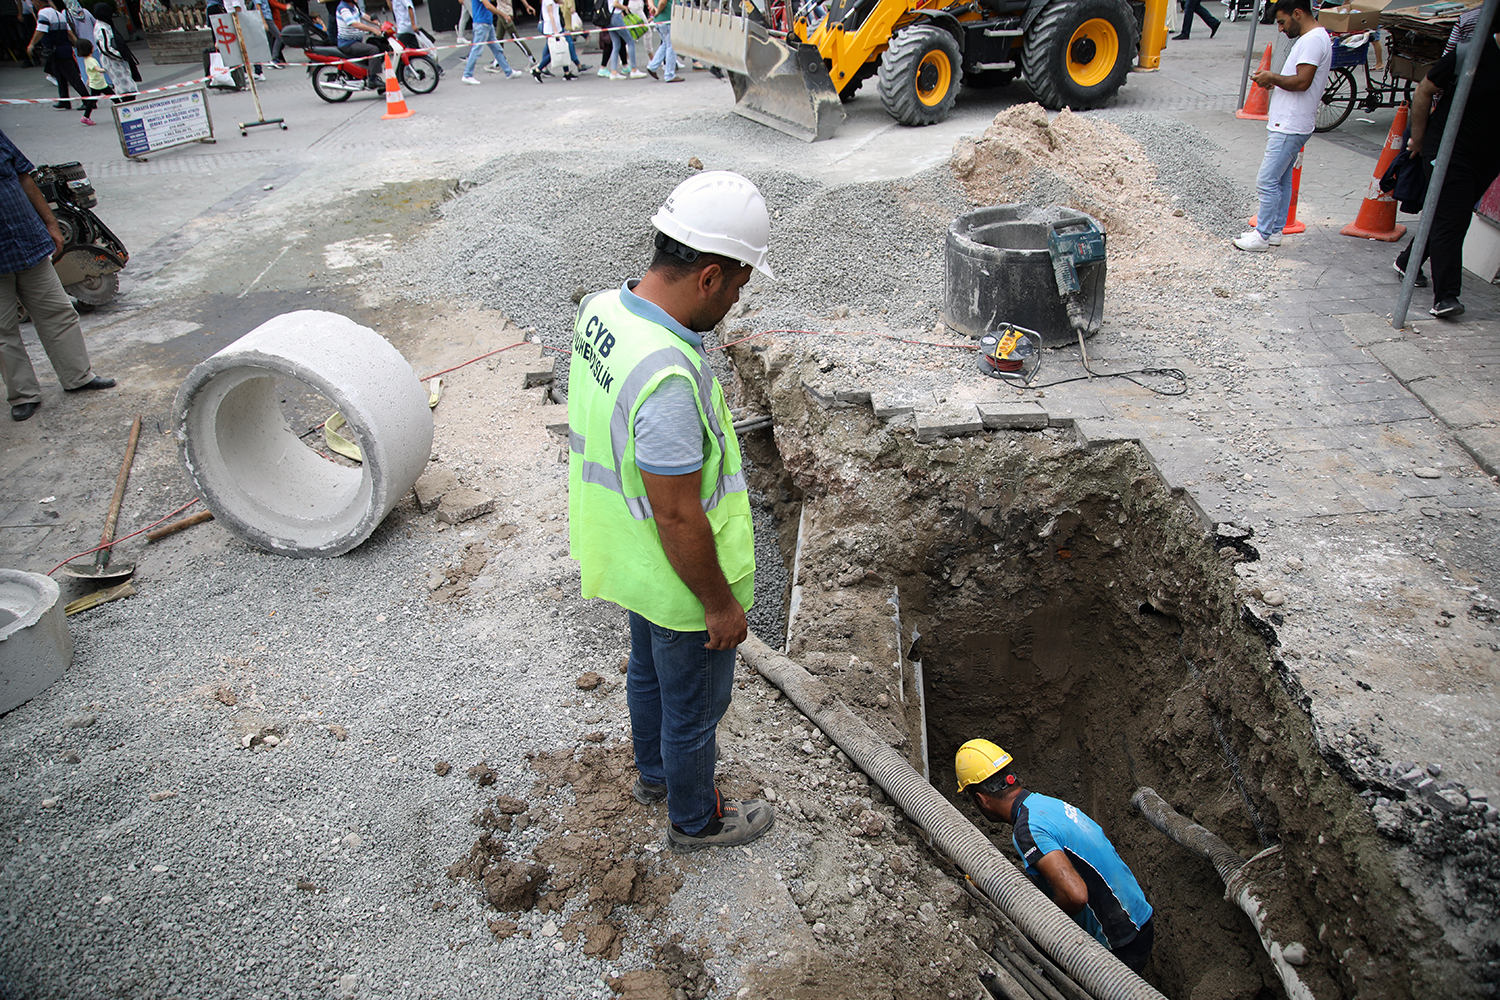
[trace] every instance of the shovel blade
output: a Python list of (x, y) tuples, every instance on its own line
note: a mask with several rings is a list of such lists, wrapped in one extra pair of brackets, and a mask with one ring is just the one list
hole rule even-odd
[(785, 42), (771, 34), (761, 23), (737, 14), (730, 14), (709, 0), (679, 0), (673, 7), (673, 48), (688, 56), (728, 70), (736, 101), (736, 113), (808, 142), (831, 138), (845, 118), (840, 100), (817, 48), (789, 36)]

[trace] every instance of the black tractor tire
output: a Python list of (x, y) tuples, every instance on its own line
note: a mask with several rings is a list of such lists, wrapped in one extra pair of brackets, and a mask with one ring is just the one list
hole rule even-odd
[(946, 120), (952, 112), (962, 77), (962, 62), (958, 42), (947, 30), (928, 24), (918, 24), (907, 27), (894, 37), (883, 56), (877, 73), (879, 94), (885, 110), (902, 125), (925, 126)]
[(1139, 47), (1138, 29), (1126, 0), (1049, 0), (1031, 25), (1023, 41), (1023, 72), (1029, 86), (1040, 103), (1053, 111), (1067, 107), (1077, 111), (1097, 107), (1112, 98), (1128, 76)]
[(880, 60), (878, 56), (876, 59), (866, 63), (856, 72), (854, 76), (839, 92), (839, 98), (842, 103), (848, 103), (853, 100), (865, 80), (872, 76), (877, 72)]

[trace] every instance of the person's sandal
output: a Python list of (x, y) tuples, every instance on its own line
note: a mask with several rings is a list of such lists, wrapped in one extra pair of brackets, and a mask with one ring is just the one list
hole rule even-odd
[(774, 808), (764, 800), (723, 800), (715, 791), (718, 803), (717, 814), (698, 834), (689, 835), (674, 824), (669, 826), (666, 839), (668, 848), (679, 854), (689, 853), (706, 848), (740, 846), (755, 841), (774, 826)]

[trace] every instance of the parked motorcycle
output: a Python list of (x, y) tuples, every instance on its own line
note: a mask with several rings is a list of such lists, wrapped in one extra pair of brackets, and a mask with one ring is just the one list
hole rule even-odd
[[(368, 71), (364, 59), (352, 60), (333, 44), (326, 31), (318, 24), (299, 21), (282, 28), (283, 46), (302, 48), (309, 62), (309, 73), (313, 88), (320, 98), (331, 103), (346, 101), (351, 94), (368, 90), (372, 93), (382, 93), (367, 87)], [(393, 25), (386, 23), (383, 40), (373, 40), (390, 51), (395, 72), (401, 86), (415, 94), (428, 94), (438, 86), (441, 70), (429, 50), (406, 48), (396, 37)]]
[(37, 166), (33, 177), (57, 220), (63, 236), (63, 250), (54, 267), (66, 291), (81, 302), (95, 306), (103, 305), (115, 298), (119, 287), (117, 273), (125, 267), (130, 255), (121, 241), (91, 210), (97, 205), (96, 192), (79, 162)]

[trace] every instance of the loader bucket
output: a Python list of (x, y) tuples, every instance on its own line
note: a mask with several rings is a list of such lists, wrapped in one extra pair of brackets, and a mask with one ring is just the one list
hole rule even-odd
[(842, 105), (817, 48), (790, 36), (784, 41), (769, 32), (763, 24), (744, 15), (729, 13), (718, 0), (675, 0), (671, 16), (674, 50), (728, 71), (736, 100), (736, 113), (808, 142), (831, 138), (844, 119)]

